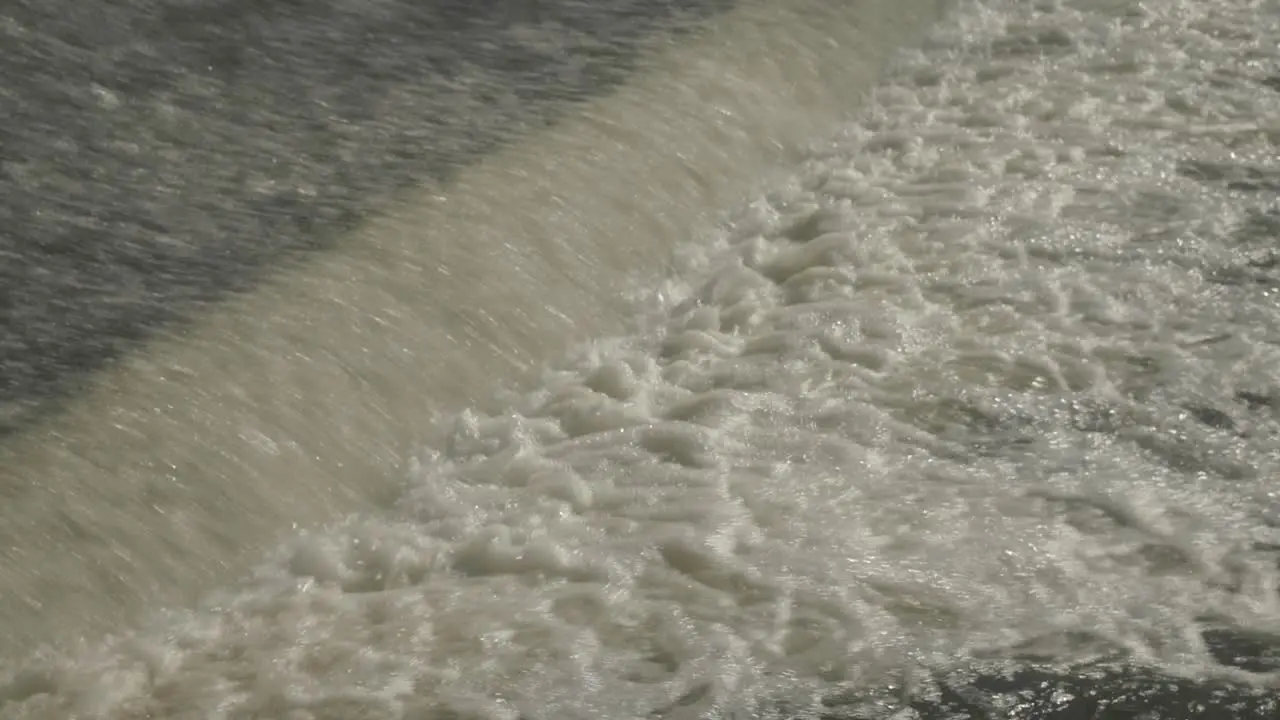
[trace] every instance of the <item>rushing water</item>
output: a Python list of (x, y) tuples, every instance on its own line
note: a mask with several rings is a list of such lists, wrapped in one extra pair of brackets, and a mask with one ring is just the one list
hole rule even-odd
[(714, 234), (689, 236), (666, 283), (637, 300), (631, 332), (579, 346), (528, 391), (441, 419), (394, 505), (290, 538), (251, 575), (198, 605), (80, 648), (41, 653), (0, 679), (5, 718), (314, 718), (1091, 717), (1274, 717), (1280, 625), (1276, 553), (1280, 531), (1280, 4), (1270, 0), (973, 0), (961, 3), (918, 49), (905, 52), (856, 118), (731, 213)]
[[(520, 90), (522, 66), (482, 43), (473, 62), (465, 42), (449, 41), (472, 74), (458, 92), (436, 95), (430, 89), (448, 77), (415, 77), (413, 62), (366, 91), (391, 116), (361, 127), (358, 102), (326, 118), (329, 137), (287, 103), (244, 108), (245, 82), (271, 92), (280, 75), (244, 73), (222, 84), (189, 77), (162, 100), (221, 113), (184, 115), (184, 123), (206, 122), (222, 129), (218, 153), (143, 112), (156, 98), (123, 96), (82, 116), (54, 103), (48, 116), (84, 134), (121, 132), (115, 113), (129, 107), (142, 132), (155, 132), (183, 192), (197, 194), (210, 226), (147, 224), (148, 232), (89, 222), (97, 237), (80, 272), (100, 281), (49, 304), (40, 277), (0, 282), (11, 303), (0, 305), (7, 340), (0, 364), (8, 381), (33, 362), (58, 377), (57, 358), (23, 351), (23, 338), (40, 337), (74, 355), (122, 340), (63, 329), (45, 338), (39, 328), (114, 315), (145, 326), (156, 314), (121, 315), (119, 304), (144, 301), (181, 314), (189, 276), (207, 271), (205, 290), (240, 272), (261, 275), (263, 255), (238, 251), (256, 240), (221, 229), (257, 227), (263, 194), (284, 193), (301, 222), (344, 207), (362, 210), (357, 227), (315, 221), (318, 247), (186, 323), (160, 327), (152, 341), (93, 376), (91, 385), (37, 423), (31, 413), (0, 446), (0, 655), (124, 628), (160, 607), (192, 605), (200, 592), (238, 578), (291, 527), (311, 527), (353, 510), (385, 506), (398, 494), (404, 465), (429, 433), (432, 416), (474, 407), (502, 407), (499, 389), (536, 380), (537, 369), (572, 341), (617, 332), (631, 310), (621, 291), (632, 281), (651, 288), (673, 245), (705, 227), (813, 137), (829, 133), (836, 119), (857, 105), (892, 49), (912, 40), (938, 9), (931, 0), (860, 14), (824, 0), (750, 2), (672, 36), (661, 19), (634, 14), (674, 10), (659, 0), (633, 0), (576, 12), (569, 0), (565, 7), (542, 7), (540, 23), (508, 23), (485, 14), (476, 19), (484, 28), (567, 52), (554, 66), (585, 71), (627, 49), (604, 52), (572, 28), (610, 36), (656, 23), (625, 84), (575, 105), (558, 107), (558, 123), (524, 131), (497, 121), (483, 99)], [(443, 162), (462, 140), (482, 144), (494, 146), (396, 196), (356, 202), (380, 163), (364, 156), (391, 145)], [(63, 153), (54, 165), (32, 160), (7, 179), (20, 188), (144, 172), (107, 153)], [(261, 30), (273, 43), (251, 36), (255, 64), (293, 63), (306, 92), (326, 95), (316, 82), (341, 70), (320, 47), (292, 58), (289, 32)], [(363, 53), (377, 60), (406, 36), (430, 42), (435, 26), (416, 3), (391, 3), (394, 29), (374, 35), (387, 42)], [(284, 12), (285, 26), (308, 37), (364, 37), (345, 15), (312, 17), (332, 3)], [(62, 223), (52, 221), (38, 194), (18, 192), (1, 207), (44, 219), (35, 227), (75, 234), (74, 210), (95, 213), (96, 204), (58, 206)], [(347, 150), (329, 161), (355, 163), (356, 190), (342, 186), (300, 150), (327, 138)], [(60, 267), (59, 243), (36, 235), (6, 235), (27, 265)], [(186, 207), (169, 186), (140, 184), (142, 209)], [(287, 249), (312, 240), (285, 221), (261, 242)], [(435, 154), (410, 130), (420, 109), (429, 128), (444, 122)], [(239, 159), (264, 152), (243, 182), (220, 183)], [(63, 69), (59, 97), (89, 95), (81, 76)], [(498, 118), (539, 119), (541, 111), (500, 103)], [(138, 297), (135, 282), (110, 283), (142, 271), (154, 285)], [(465, 3), (443, 0), (426, 9), (466, 13)], [(476, 114), (472, 139), (452, 113)], [(393, 180), (406, 163), (400, 151), (386, 164)], [(225, 266), (173, 251), (174, 241)], [(251, 2), (229, 16), (233, 29), (256, 4)], [(232, 133), (218, 119), (228, 113), (241, 123)], [(195, 272), (166, 278), (173, 265)]]

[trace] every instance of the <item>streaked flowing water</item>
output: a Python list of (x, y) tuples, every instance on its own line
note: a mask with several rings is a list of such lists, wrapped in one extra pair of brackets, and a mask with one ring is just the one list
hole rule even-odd
[[(6, 718), (374, 718), (905, 717), (944, 713), (949, 692), (997, 717), (1070, 717), (1091, 685), (1060, 666), (1090, 665), (1100, 694), (1108, 671), (1158, 675), (1137, 696), (1151, 699), (1182, 682), (1231, 690), (1152, 710), (1168, 717), (1268, 717), (1275, 713), (1280, 489), (1280, 5), (1271, 0), (1062, 1), (962, 1), (917, 49), (905, 49), (862, 110), (834, 135), (818, 135), (784, 176), (770, 175), (754, 198), (731, 206), (717, 231), (697, 232), (702, 215), (681, 211), (689, 231), (665, 280), (633, 298), (630, 331), (581, 343), (524, 390), (460, 413), (435, 417), (395, 503), (286, 540), (249, 578), (119, 636), (19, 663), (0, 685)], [(1052, 669), (1018, 684), (991, 681), (1034, 661)], [(464, 379), (469, 401), (491, 387), (483, 365)], [(618, 275), (570, 276), (562, 282), (616, 284)], [(838, 72), (825, 72), (822, 93), (843, 93)], [(1078, 689), (1029, 697), (1053, 682)]]
[[(298, 259), (257, 287), (174, 329), (104, 371), (64, 411), (0, 442), (0, 636), (6, 654), (114, 630), (165, 606), (193, 604), (201, 592), (239, 577), (294, 524), (303, 528), (393, 501), (404, 478), (404, 464), (429, 435), (432, 416), (474, 406), (501, 407), (500, 390), (536, 380), (538, 368), (574, 340), (619, 331), (630, 312), (623, 292), (631, 282), (649, 286), (691, 228), (704, 228), (807, 142), (857, 105), (891, 51), (917, 36), (938, 7), (932, 0), (861, 15), (826, 1), (747, 3), (677, 37), (657, 34), (625, 85), (561, 114), (560, 123), (515, 137), (451, 174), (368, 208), (366, 221), (330, 248)], [(409, 110), (450, 117), (404, 77), (392, 126), (410, 125)], [(476, 94), (511, 81), (477, 68)], [(226, 222), (254, 222), (236, 218), (239, 187), (230, 187)], [(650, 0), (637, 0), (597, 12), (607, 17)], [(288, 117), (245, 133), (290, 127)], [(507, 30), (524, 38), (539, 26)], [(289, 155), (277, 159), (290, 180)], [(544, 33), (569, 32), (551, 22)], [(479, 112), (473, 102), (455, 111)]]

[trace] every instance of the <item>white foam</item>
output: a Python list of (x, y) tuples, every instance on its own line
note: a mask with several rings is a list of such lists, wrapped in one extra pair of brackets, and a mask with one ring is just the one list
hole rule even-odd
[(1280, 629), (1273, 561), (1250, 548), (1280, 539), (1264, 516), (1273, 509), (1280, 436), (1274, 411), (1233, 404), (1234, 393), (1280, 388), (1280, 314), (1266, 277), (1234, 284), (1210, 282), (1218, 270), (1242, 267), (1264, 249), (1240, 231), (1254, 212), (1278, 209), (1272, 196), (1186, 176), (1187, 162), (1275, 166), (1280, 98), (1257, 83), (1275, 63), (1280, 28), (1264, 2), (1043, 2), (973, 1), (896, 70), (858, 121), (816, 151), (791, 179), (741, 210), (717, 242), (689, 245), (681, 272), (655, 301), (662, 319), (652, 331), (587, 346), (504, 412), (460, 414), (416, 463), (410, 489), (395, 509), (295, 539), (245, 581), (200, 610), (76, 655), (36, 661), (8, 680), (6, 717), (397, 718), (695, 718), (783, 699), (798, 705), (843, 686), (867, 684), (914, 662), (937, 662), (1075, 635), (1092, 638), (1078, 652), (1125, 648), (1140, 660), (1183, 673), (1221, 673), (1194, 630), (1210, 614), (1253, 630)]
[[(448, 180), (412, 189), (387, 207), (371, 208), (366, 222), (328, 251), (310, 255), (103, 372), (63, 413), (0, 443), (0, 653), (0, 657), (129, 625), (158, 606), (188, 605), (201, 593), (241, 577), (290, 527), (314, 527), (353, 511), (375, 511), (399, 495), (404, 460), (425, 442), (433, 417), (471, 407), (498, 409), (502, 390), (536, 382), (538, 369), (572, 342), (622, 331), (632, 283), (652, 288), (675, 244), (714, 226), (720, 216), (782, 162), (856, 109), (894, 49), (915, 39), (938, 13), (938, 0), (919, 0), (855, 11), (827, 0), (748, 0), (675, 38), (661, 34), (623, 86), (571, 108), (554, 125), (516, 138)], [(453, 102), (426, 94), (401, 103)]]

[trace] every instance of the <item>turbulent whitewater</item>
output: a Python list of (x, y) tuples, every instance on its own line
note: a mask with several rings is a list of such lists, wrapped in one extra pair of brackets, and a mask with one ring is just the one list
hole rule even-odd
[(1280, 633), (1275, 550), (1280, 541), (1280, 127), (1280, 7), (1272, 0), (965, 2), (921, 48), (902, 57), (856, 122), (818, 144), (790, 179), (735, 211), (715, 238), (689, 238), (677, 277), (645, 301), (633, 334), (582, 347), (500, 415), (469, 412), (442, 422), (439, 443), (418, 457), (397, 510), (295, 538), (248, 579), (202, 605), (70, 655), (41, 655), (0, 678), (0, 703), (7, 718), (672, 718), (815, 711), (823, 699), (899, 682), (915, 670), (1034, 655), (1065, 662), (1106, 656), (1180, 675), (1273, 686), (1270, 667), (1236, 668), (1205, 642), (1208, 627), (1259, 637)]

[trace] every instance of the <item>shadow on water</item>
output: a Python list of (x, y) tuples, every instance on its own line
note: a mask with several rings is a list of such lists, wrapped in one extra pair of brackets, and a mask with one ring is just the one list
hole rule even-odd
[(932, 690), (923, 697), (887, 692), (885, 697), (862, 697), (833, 702), (822, 720), (878, 720), (882, 718), (916, 718), (920, 720), (1208, 720), (1275, 718), (1280, 711), (1280, 705), (1272, 693), (1222, 681), (1196, 681), (1165, 676), (1134, 669), (1098, 667), (1069, 673), (1046, 668), (1026, 666), (1008, 672), (966, 673), (936, 678)]
[(442, 180), (519, 133), (548, 124), (572, 103), (609, 91), (633, 70), (647, 42), (683, 32), (733, 5), (732, 0), (497, 1), (321, 0), (136, 0), (88, 5), (67, 0), (16, 0), (0, 9), (0, 196), (0, 434), (11, 433), (128, 349), (228, 293), (248, 289), (292, 254), (328, 246), (395, 190), (427, 179)]

